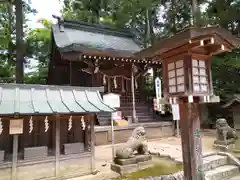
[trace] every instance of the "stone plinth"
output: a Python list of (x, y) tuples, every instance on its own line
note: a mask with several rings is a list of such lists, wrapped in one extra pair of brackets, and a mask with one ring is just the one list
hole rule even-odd
[(132, 158), (126, 159), (120, 159), (116, 158), (114, 159), (114, 163), (120, 165), (124, 165), (135, 164), (137, 163), (151, 160), (152, 156), (151, 158), (151, 155), (137, 155), (137, 156)]
[(215, 149), (222, 151), (230, 151), (235, 148), (233, 147), (236, 145), (232, 144), (226, 145), (222, 144), (218, 144), (214, 143), (213, 146)]
[(151, 167), (153, 165), (151, 159), (152, 158), (151, 155), (136, 155), (138, 156), (128, 159), (117, 159), (116, 157), (113, 164), (111, 164), (111, 170), (116, 172), (120, 174), (121, 176), (127, 174), (131, 173), (144, 169)]

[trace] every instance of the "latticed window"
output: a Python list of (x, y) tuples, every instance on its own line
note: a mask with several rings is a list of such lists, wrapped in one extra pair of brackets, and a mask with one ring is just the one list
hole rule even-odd
[(206, 62), (202, 60), (197, 60), (193, 59), (192, 62), (192, 66), (193, 82), (193, 91), (196, 92), (207, 92), (208, 90), (207, 74), (206, 67)]
[(184, 87), (184, 67), (183, 60), (178, 60), (180, 61), (173, 62), (168, 64), (168, 70), (169, 86), (169, 93), (171, 93), (184, 92), (185, 88)]

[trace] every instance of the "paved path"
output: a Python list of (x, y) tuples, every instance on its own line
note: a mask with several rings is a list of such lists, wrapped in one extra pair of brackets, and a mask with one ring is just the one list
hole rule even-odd
[[(109, 179), (109, 180), (114, 177), (117, 177), (118, 175), (110, 170), (110, 166), (112, 159), (112, 152), (111, 145), (106, 145), (104, 146), (97, 146), (96, 149), (96, 167), (99, 172), (97, 175), (91, 175), (83, 177), (71, 179), (72, 180), (102, 180)], [(159, 154), (162, 156), (168, 157), (177, 162), (182, 162), (181, 138), (172, 137), (168, 137), (170, 138), (164, 138), (156, 140), (153, 140), (148, 142), (149, 150), (151, 153)], [(212, 145), (214, 140), (214, 136), (210, 135), (210, 137), (208, 133), (203, 133), (203, 150), (204, 154), (206, 153), (213, 152)], [(122, 145), (120, 144), (119, 144), (115, 146)]]

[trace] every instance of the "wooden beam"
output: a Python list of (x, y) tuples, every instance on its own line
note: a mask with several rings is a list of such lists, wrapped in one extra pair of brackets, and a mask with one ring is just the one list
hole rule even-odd
[(17, 169), (18, 153), (18, 142), (19, 138), (17, 137), (20, 137), (16, 134), (14, 135), (13, 136), (13, 147), (12, 162), (12, 170), (11, 177), (12, 175), (11, 179), (13, 180), (17, 180)]
[(90, 121), (90, 125), (91, 139), (91, 170), (92, 174), (96, 174), (95, 159), (95, 138), (94, 125), (94, 121), (93, 116), (89, 115), (88, 117), (88, 121)]
[(185, 179), (192, 180), (200, 180), (202, 176), (202, 167), (203, 163), (202, 158), (202, 142), (200, 132), (200, 121), (199, 108), (199, 104), (197, 103), (186, 103), (184, 102), (179, 104), (180, 106), (180, 120), (181, 136), (183, 156), (184, 171), (184, 175)]
[(132, 106), (133, 110), (132, 111), (132, 119), (134, 123), (138, 123), (138, 120), (136, 116), (136, 112), (135, 99), (135, 85), (134, 70), (134, 64), (132, 64), (131, 73), (131, 85), (132, 99)]
[(56, 135), (55, 140), (55, 177), (58, 177), (59, 173), (59, 165), (60, 161), (59, 163), (60, 155), (60, 116), (58, 115), (56, 115), (56, 132), (55, 137)]

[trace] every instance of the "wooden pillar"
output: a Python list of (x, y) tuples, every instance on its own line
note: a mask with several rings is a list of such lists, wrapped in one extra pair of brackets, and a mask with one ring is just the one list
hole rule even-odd
[(56, 115), (56, 132), (55, 136), (56, 134), (55, 141), (55, 176), (58, 177), (59, 173), (59, 166), (60, 150), (60, 116), (58, 115)]
[(107, 77), (107, 81), (108, 91), (109, 94), (111, 91), (111, 78), (109, 77)]
[(91, 171), (94, 175), (96, 173), (95, 164), (95, 138), (94, 125), (94, 121), (93, 116), (89, 116), (88, 119), (90, 121), (90, 125), (91, 139)]
[(202, 180), (202, 145), (200, 131), (200, 123), (199, 108), (199, 104), (195, 103), (181, 103), (179, 104), (180, 108), (180, 122), (181, 130), (182, 150), (185, 180)]
[(12, 175), (11, 179), (13, 180), (17, 180), (17, 168), (18, 152), (18, 137), (20, 137), (16, 134), (14, 135), (13, 136), (13, 147), (12, 162), (12, 170), (11, 177)]
[(135, 99), (135, 90), (134, 75), (134, 64), (132, 64), (131, 73), (131, 85), (132, 99), (132, 110), (133, 108), (132, 113), (132, 120), (134, 123), (138, 123), (138, 120), (136, 116), (136, 112)]
[(15, 10), (16, 18), (16, 69), (15, 67), (16, 73), (16, 83), (23, 83), (24, 75), (24, 51), (23, 30), (23, 1), (21, 0), (15, 0), (15, 4), (16, 12)]

